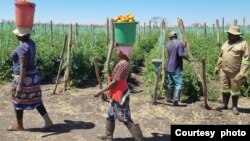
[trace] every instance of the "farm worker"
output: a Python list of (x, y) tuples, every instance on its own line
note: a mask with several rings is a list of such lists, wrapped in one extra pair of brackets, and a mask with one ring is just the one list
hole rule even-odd
[(184, 53), (185, 44), (181, 41), (177, 39), (177, 33), (173, 31), (169, 33), (169, 37), (170, 41), (167, 46), (168, 58), (166, 71), (167, 71), (168, 82), (168, 86), (166, 100), (168, 102), (173, 103), (174, 106), (186, 106), (186, 103), (182, 103), (180, 100), (180, 96), (182, 91), (183, 85), (183, 78), (182, 74), (183, 68), (183, 59), (187, 59), (185, 60), (191, 61)]
[(20, 43), (15, 50), (11, 53), (11, 57), (13, 61), (13, 76), (14, 78), (12, 84), (12, 91), (11, 89), (13, 106), (15, 112), (17, 123), (9, 127), (6, 131), (19, 131), (24, 130), (23, 123), (23, 110), (31, 110), (36, 108), (45, 121), (45, 125), (42, 129), (47, 129), (53, 125), (53, 123), (50, 118), (43, 104), (42, 98), (42, 94), (40, 86), (40, 74), (36, 66), (36, 45), (32, 39), (30, 38), (32, 31), (30, 28), (17, 27), (13, 32), (16, 36)]
[(113, 135), (115, 127), (115, 120), (119, 120), (119, 121), (124, 123), (124, 124), (128, 129), (132, 135), (135, 141), (143, 141), (143, 135), (139, 125), (134, 123), (131, 118), (130, 109), (130, 99), (129, 95), (130, 91), (128, 87), (127, 81), (128, 75), (129, 77), (130, 65), (129, 58), (130, 58), (132, 51), (131, 46), (119, 46), (119, 44), (116, 44), (116, 53), (118, 57), (121, 60), (116, 65), (113, 71), (109, 81), (110, 81), (108, 85), (104, 88), (100, 90), (93, 96), (98, 97), (104, 92), (109, 90), (109, 92), (108, 96), (110, 99), (110, 103), (111, 105), (108, 111), (108, 116), (106, 119), (106, 135), (102, 136), (98, 136), (98, 138), (104, 140), (108, 141), (112, 141), (113, 139)]
[(222, 104), (218, 109), (222, 110), (228, 108), (228, 104), (230, 97), (230, 93), (232, 96), (232, 110), (235, 115), (239, 114), (238, 106), (237, 106), (240, 93), (240, 87), (242, 83), (246, 78), (248, 74), (248, 71), (250, 63), (250, 50), (247, 42), (241, 37), (242, 33), (240, 32), (240, 28), (237, 26), (231, 26), (227, 32), (228, 34), (228, 40), (222, 45), (219, 58), (216, 66), (214, 70), (215, 73), (220, 75), (220, 81), (222, 89), (223, 102)]

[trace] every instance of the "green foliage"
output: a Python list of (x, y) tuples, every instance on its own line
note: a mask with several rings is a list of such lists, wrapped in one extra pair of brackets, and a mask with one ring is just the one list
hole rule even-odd
[[(245, 96), (249, 97), (250, 95), (250, 72), (249, 70), (248, 76), (246, 82), (245, 80), (241, 88), (243, 96)], [(250, 37), (249, 35), (250, 33), (248, 28), (248, 33), (247, 31), (246, 33), (247, 29), (245, 29), (246, 31), (244, 33), (243, 37), (248, 43), (249, 46), (250, 42)]]
[(143, 63), (145, 60), (145, 55), (147, 55), (151, 50), (152, 49), (153, 49), (157, 42), (157, 41), (159, 34), (155, 33), (150, 36), (146, 36), (142, 37), (141, 41), (136, 43), (134, 47), (133, 48), (133, 55), (131, 61), (132, 71), (138, 71), (139, 67), (143, 65)]
[(5, 48), (1, 48), (0, 55), (0, 80), (9, 80), (11, 79), (12, 69), (11, 65), (12, 63), (10, 57), (11, 49), (9, 48), (3, 47)]
[(157, 33), (155, 33), (150, 36), (145, 36), (145, 38), (142, 38), (139, 44), (140, 48), (144, 50), (146, 52), (150, 52), (151, 49), (154, 48), (154, 47), (158, 40), (159, 34)]
[[(96, 79), (95, 71), (93, 62), (95, 57), (96, 59), (97, 57), (99, 64), (98, 64), (100, 72), (100, 73), (104, 66), (106, 54), (108, 49), (105, 43), (106, 43), (104, 32), (100, 32), (102, 33), (97, 34), (95, 38), (96, 38), (96, 42), (95, 42), (94, 46), (90, 46), (90, 44), (89, 43), (83, 44), (78, 44), (78, 46), (74, 48), (73, 49), (72, 54), (71, 71), (70, 78), (75, 86), (81, 86), (85, 85), (87, 81), (91, 80)], [(85, 38), (88, 38), (86, 34)]]
[[(145, 68), (143, 70), (143, 79), (146, 81), (144, 81), (146, 84), (146, 91), (144, 91), (148, 94), (152, 94), (154, 89), (154, 83), (155, 79), (154, 75), (155, 73), (155, 68), (153, 64), (152, 63), (152, 59), (161, 59), (161, 54), (162, 54), (161, 50), (161, 46), (160, 46), (157, 44), (155, 44), (155, 46), (149, 53), (144, 56), (146, 56), (145, 59)], [(160, 84), (159, 82), (157, 87), (160, 88), (159, 85)], [(160, 82), (161, 80), (162, 79), (157, 80)], [(160, 76), (160, 71), (161, 72), (160, 70), (159, 74)], [(158, 77), (160, 78), (162, 77)]]
[[(99, 62), (98, 66), (101, 74), (104, 66), (108, 49), (106, 38), (106, 34), (102, 28), (96, 28), (92, 30), (82, 26), (79, 29), (77, 39), (75, 30), (73, 27), (73, 40), (71, 70), (70, 77), (73, 83), (72, 87), (85, 85), (87, 81), (96, 79), (93, 62), (94, 58), (97, 58)], [(68, 32), (68, 27), (64, 26), (53, 26), (53, 48), (50, 38), (50, 28), (49, 28), (42, 25), (34, 27), (36, 33), (31, 36), (37, 45), (37, 64), (42, 74), (42, 82), (51, 82), (55, 77), (57, 73), (60, 60), (60, 54), (63, 43), (64, 37)], [(211, 29), (208, 29), (207, 37), (205, 37), (201, 29), (191, 29), (187, 31), (187, 36), (191, 51), (199, 66), (199, 70), (201, 75), (201, 66), (200, 60), (204, 58), (206, 61), (206, 67), (207, 85), (208, 99), (214, 101), (218, 98), (220, 91), (218, 80), (219, 80), (219, 76), (213, 74), (213, 70), (216, 64), (219, 54), (220, 48), (217, 44), (216, 34), (213, 33)], [(161, 59), (162, 52), (161, 51), (161, 46), (158, 40), (160, 35), (158, 30), (152, 31), (151, 34), (143, 34), (133, 48), (133, 55), (131, 60), (132, 70), (133, 72), (137, 71), (143, 65), (145, 66), (142, 73), (144, 81), (146, 84), (146, 93), (151, 94), (153, 93), (154, 75), (154, 66), (151, 60), (157, 58)], [(11, 80), (12, 68), (12, 62), (9, 54), (17, 47), (18, 41), (11, 31), (15, 28), (13, 24), (2, 24), (2, 30), (0, 30), (0, 81), (7, 81)], [(183, 69), (184, 86), (183, 93), (188, 96), (201, 96), (201, 88), (196, 76), (195, 76), (193, 68), (190, 63), (184, 60), (184, 71)], [(250, 77), (245, 81), (241, 89), (244, 96), (249, 96), (249, 93), (246, 93), (250, 83)], [(113, 69), (118, 60), (114, 49), (111, 57), (110, 70)], [(222, 45), (227, 39), (226, 33), (220, 33), (221, 41)], [(250, 43), (249, 31), (244, 32), (243, 37)], [(166, 90), (166, 86), (160, 94), (164, 95)], [(66, 59), (66, 48), (64, 58), (64, 62)]]
[[(18, 44), (18, 42), (16, 38), (13, 34), (10, 34), (6, 29), (2, 31), (1, 34), (0, 38), (1, 38), (0, 55), (0, 80), (8, 81), (11, 80), (12, 76), (11, 77), (12, 71), (12, 61), (10, 57), (10, 55), (13, 50)], [(8, 28), (10, 28), (9, 26)]]
[(37, 54), (36, 58), (37, 60), (36, 62), (41, 74), (42, 80), (42, 82), (50, 82), (56, 77), (60, 61), (59, 52), (60, 52), (58, 48), (46, 47), (46, 44), (38, 42), (37, 49)]
[(92, 77), (92, 79), (94, 75), (94, 71), (93, 64), (91, 62), (90, 54), (91, 50), (86, 48), (74, 48), (73, 50), (72, 57), (71, 71), (70, 78), (73, 82), (73, 85), (79, 85), (84, 83), (84, 79), (86, 81), (88, 79)]

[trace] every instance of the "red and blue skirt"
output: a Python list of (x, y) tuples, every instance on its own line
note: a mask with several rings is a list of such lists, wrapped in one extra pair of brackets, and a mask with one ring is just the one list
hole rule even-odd
[(17, 92), (16, 89), (18, 85), (20, 76), (18, 75), (13, 75), (14, 77), (12, 84), (13, 85), (12, 94), (12, 100), (14, 109), (19, 110), (32, 110), (40, 105), (42, 105), (42, 94), (40, 84), (40, 72), (37, 70), (32, 71), (26, 72), (26, 74), (23, 80), (22, 89), (21, 91)]

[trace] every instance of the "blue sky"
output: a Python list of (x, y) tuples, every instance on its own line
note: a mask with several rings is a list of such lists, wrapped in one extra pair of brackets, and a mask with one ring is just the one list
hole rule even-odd
[[(35, 22), (48, 22), (52, 20), (56, 23), (62, 22), (63, 23), (73, 23), (77, 22), (83, 24), (101, 24), (105, 23), (107, 17), (112, 18), (119, 15), (122, 15), (129, 12), (133, 14), (137, 21), (143, 22), (147, 22), (153, 17), (162, 17), (167, 19), (167, 23), (171, 25), (176, 25), (177, 18), (183, 18), (185, 25), (189, 25), (193, 23), (202, 23), (206, 22), (210, 26), (214, 23), (216, 19), (221, 20), (223, 16), (225, 19), (225, 23), (231, 24), (235, 18), (238, 20), (238, 24), (242, 24), (243, 18), (244, 16), (246, 19), (246, 24), (250, 24), (250, 0), (30, 0), (37, 5), (36, 9), (35, 18)], [(0, 19), (10, 20), (14, 20), (14, 0), (0, 0)]]

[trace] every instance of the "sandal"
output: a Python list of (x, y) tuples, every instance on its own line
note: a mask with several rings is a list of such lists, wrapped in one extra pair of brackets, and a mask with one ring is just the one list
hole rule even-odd
[(24, 131), (24, 128), (14, 128), (13, 126), (9, 126), (6, 130), (7, 131)]

